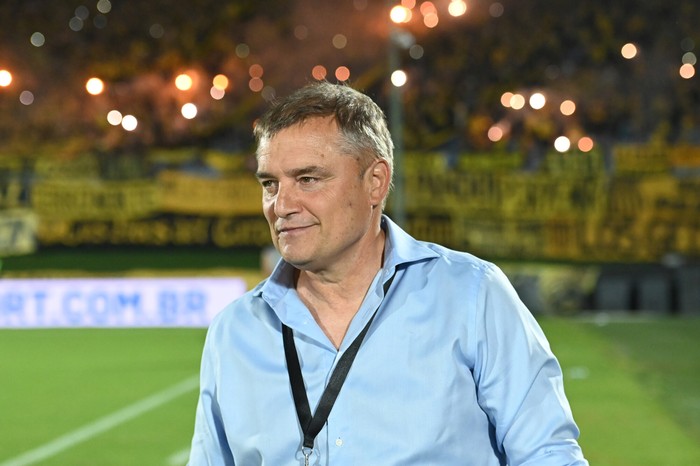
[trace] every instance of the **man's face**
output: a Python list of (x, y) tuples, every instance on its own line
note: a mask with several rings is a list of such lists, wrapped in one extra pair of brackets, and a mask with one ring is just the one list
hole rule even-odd
[(303, 270), (318, 271), (332, 268), (335, 263), (354, 257), (367, 239), (372, 224), (373, 208), (377, 203), (371, 168), (361, 173), (360, 163), (354, 157), (341, 153), (338, 148), (339, 132), (333, 118), (312, 118), (301, 124), (284, 129), (274, 136), (259, 151), (257, 176), (262, 186), (262, 201), (264, 214), (270, 226), (273, 243), (286, 261)]

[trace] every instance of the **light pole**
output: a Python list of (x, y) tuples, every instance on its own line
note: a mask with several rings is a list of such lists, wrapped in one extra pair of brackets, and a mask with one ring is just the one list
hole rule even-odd
[[(388, 116), (390, 129), (394, 142), (394, 197), (392, 203), (392, 215), (397, 224), (405, 227), (407, 218), (406, 211), (404, 160), (403, 119), (403, 94), (402, 87), (406, 81), (406, 76), (401, 70), (400, 50), (410, 48), (416, 40), (411, 33), (397, 26), (398, 24), (410, 22), (413, 14), (411, 10), (415, 7), (415, 2), (403, 2), (395, 5), (395, 0), (388, 0), (391, 18), (388, 51), (388, 72), (390, 80), (389, 103), (389, 112)], [(433, 28), (438, 24), (438, 12), (432, 2), (424, 2), (419, 9), (426, 27)], [(452, 17), (462, 16), (467, 10), (467, 6), (464, 0), (450, 0), (448, 11)]]
[(388, 116), (390, 128), (394, 144), (394, 195), (392, 204), (392, 216), (394, 221), (402, 227), (406, 227), (405, 189), (404, 178), (404, 152), (403, 129), (403, 101), (402, 88), (394, 84), (391, 80), (392, 74), (396, 71), (400, 69), (399, 31), (392, 21), (389, 39), (389, 48), (388, 59), (390, 84), (389, 103), (389, 112)]

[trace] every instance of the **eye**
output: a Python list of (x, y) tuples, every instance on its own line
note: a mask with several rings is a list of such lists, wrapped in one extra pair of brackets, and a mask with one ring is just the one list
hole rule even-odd
[(274, 180), (261, 180), (260, 183), (266, 193), (273, 194), (277, 191), (277, 182)]
[(317, 178), (309, 176), (304, 176), (299, 178), (299, 182), (302, 184), (306, 185), (314, 183), (316, 180), (317, 182)]

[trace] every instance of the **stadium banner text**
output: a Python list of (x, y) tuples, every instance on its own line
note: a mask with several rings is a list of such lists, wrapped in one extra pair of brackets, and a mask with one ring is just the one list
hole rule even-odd
[[(600, 151), (544, 154), (537, 165), (529, 164), (522, 153), (498, 152), (458, 154), (438, 152), (404, 154), (404, 203), (408, 231), (421, 239), (438, 242), (479, 255), (531, 260), (545, 260), (658, 262), (670, 253), (692, 258), (700, 255), (700, 224), (697, 213), (700, 208), (700, 146), (669, 146), (654, 144), (616, 144), (607, 157)], [(24, 207), (36, 214), (36, 248), (56, 246), (164, 246), (265, 247), (271, 242), (260, 204), (260, 187), (252, 173), (249, 155), (185, 150), (153, 150), (147, 158), (152, 170), (140, 177), (102, 177), (119, 159), (99, 161), (86, 155), (67, 160), (36, 158), (33, 168), (34, 178), (21, 175), (22, 161), (3, 160), (7, 176), (0, 180), (0, 205), (6, 209)], [(19, 224), (15, 222), (5, 228), (5, 238), (13, 238)], [(387, 213), (392, 214), (392, 201), (390, 196)]]
[(246, 291), (246, 281), (237, 277), (197, 277), (193, 278), (81, 278), (59, 279), (3, 279), (0, 283), (0, 328), (93, 327), (207, 327), (214, 316), (228, 304)]

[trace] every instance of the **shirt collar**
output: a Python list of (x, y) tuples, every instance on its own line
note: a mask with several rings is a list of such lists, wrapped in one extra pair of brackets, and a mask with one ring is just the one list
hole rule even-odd
[(422, 261), (438, 257), (437, 253), (431, 249), (423, 242), (417, 240), (410, 235), (400, 227), (387, 216), (383, 214), (382, 219), (382, 227), (386, 233), (387, 238), (385, 246), (385, 256), (383, 270), (392, 272), (396, 269), (408, 264)]
[[(409, 264), (438, 257), (437, 253), (431, 249), (423, 242), (416, 240), (394, 222), (387, 215), (382, 215), (381, 226), (386, 234), (382, 283), (389, 279), (398, 269)], [(294, 267), (280, 259), (269, 277), (255, 292), (255, 296), (263, 296), (266, 301), (271, 304), (280, 300), (294, 287)]]

